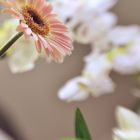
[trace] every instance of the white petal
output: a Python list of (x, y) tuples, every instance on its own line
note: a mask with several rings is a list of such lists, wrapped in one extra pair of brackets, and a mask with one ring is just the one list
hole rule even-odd
[(91, 53), (89, 56), (87, 56), (85, 60), (86, 60), (85, 68), (84, 68), (83, 72), (85, 76), (87, 76), (92, 79), (95, 80), (102, 76), (103, 75), (108, 75), (110, 72), (112, 68), (112, 64), (108, 59), (106, 55), (103, 55)]
[(38, 57), (39, 56), (33, 43), (30, 42), (26, 40), (26, 41), (22, 39), (18, 41), (15, 45), (16, 45), (14, 50), (10, 57), (9, 58), (9, 66), (12, 72), (15, 73), (20, 73), (32, 70), (34, 68), (34, 64)]
[(118, 107), (116, 111), (116, 115), (119, 127), (124, 130), (140, 130), (140, 117), (138, 115), (131, 111), (123, 107)]
[(127, 54), (120, 54), (116, 55), (113, 59), (113, 69), (118, 72), (124, 74), (132, 74), (137, 72), (138, 71), (137, 66), (138, 66), (136, 62), (136, 58), (135, 60), (136, 57), (131, 57), (131, 55)]
[(58, 93), (58, 97), (62, 100), (66, 100), (67, 102), (74, 101), (79, 101), (84, 100), (89, 96), (89, 92), (88, 94), (84, 89), (81, 89), (80, 85), (79, 87), (79, 83), (82, 83), (86, 80), (82, 77), (77, 77), (69, 81), (60, 89)]
[(130, 26), (118, 26), (111, 31), (109, 35), (110, 41), (116, 45), (122, 45), (130, 43), (138, 37), (139, 37), (140, 33), (140, 27), (136, 25), (132, 25)]
[(114, 133), (116, 137), (117, 138), (119, 139), (117, 140), (140, 140), (140, 130), (138, 131), (128, 131), (116, 129), (114, 129)]
[[(95, 41), (100, 39), (104, 36), (106, 36), (106, 33), (113, 27), (116, 22), (117, 18), (116, 17), (113, 13), (106, 11), (110, 8), (115, 4), (117, 0), (73, 0), (52, 0), (54, 6), (55, 12), (59, 14), (63, 21), (68, 25), (71, 32), (72, 37), (77, 41), (84, 44), (90, 43), (90, 44)], [(69, 10), (67, 10), (67, 7), (69, 7)]]
[(105, 94), (113, 93), (115, 89), (115, 85), (112, 80), (109, 76), (102, 76), (97, 79), (93, 81), (88, 82), (91, 84), (88, 85), (88, 89), (91, 94), (96, 97), (98, 97)]
[(140, 48), (139, 46), (140, 42), (140, 37), (137, 38), (137, 40), (136, 38), (134, 42), (129, 45), (127, 45), (127, 47), (122, 48), (123, 50), (123, 52), (117, 52), (113, 54), (113, 69), (118, 72), (124, 74), (132, 74), (137, 73), (140, 69), (140, 54), (139, 56)]
[(118, 1), (116, 0), (89, 0), (87, 1), (85, 0), (88, 6), (88, 8), (91, 8), (95, 10), (96, 11), (104, 12), (105, 11), (112, 7), (113, 7), (113, 5)]
[(117, 20), (117, 19), (116, 15), (110, 12), (104, 12), (106, 13), (102, 13), (99, 17), (99, 21), (97, 22), (102, 22), (104, 25), (101, 27), (99, 28), (103, 28), (103, 26), (106, 31), (110, 29), (116, 24)]
[[(12, 72), (15, 73), (19, 73), (24, 72), (30, 70), (34, 68), (34, 63), (37, 59), (40, 56), (37, 53), (36, 48), (34, 46), (34, 42), (27, 40), (23, 39), (25, 38), (20, 38), (14, 45), (11, 49), (9, 49), (6, 53), (8, 56), (8, 60), (9, 66)], [(15, 20), (7, 20), (3, 25), (3, 26), (0, 30), (0, 38), (3, 40), (0, 43), (6, 42), (12, 35), (16, 33), (16, 28), (19, 23), (19, 21)], [(28, 26), (24, 25), (22, 25), (26, 28)], [(28, 33), (30, 33), (30, 30), (28, 30)], [(2, 45), (1, 43), (0, 45)]]

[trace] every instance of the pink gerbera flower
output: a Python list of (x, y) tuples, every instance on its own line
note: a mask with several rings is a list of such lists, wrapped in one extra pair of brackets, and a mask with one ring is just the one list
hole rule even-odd
[(23, 32), (26, 37), (33, 37), (38, 52), (41, 52), (41, 48), (43, 47), (46, 53), (49, 58), (60, 62), (62, 61), (64, 56), (72, 54), (71, 53), (72, 49), (73, 49), (71, 40), (67, 34), (68, 31), (66, 26), (56, 18), (56, 15), (52, 13), (52, 5), (44, 0), (0, 0), (0, 1), (6, 8), (3, 9), (2, 12), (6, 12), (11, 14), (15, 16), (20, 21), (18, 26), (17, 29), (18, 32)]

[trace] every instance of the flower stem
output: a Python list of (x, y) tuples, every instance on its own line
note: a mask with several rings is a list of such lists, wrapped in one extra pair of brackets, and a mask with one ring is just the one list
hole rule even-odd
[(23, 34), (23, 32), (20, 32), (18, 33), (9, 40), (2, 48), (1, 50), (0, 48), (0, 57), (4, 55), (7, 50), (19, 39)]

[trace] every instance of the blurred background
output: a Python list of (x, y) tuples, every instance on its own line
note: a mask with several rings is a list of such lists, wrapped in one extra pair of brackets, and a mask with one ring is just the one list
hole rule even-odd
[[(87, 121), (90, 130), (93, 135), (95, 140), (112, 140), (112, 129), (116, 126), (114, 110), (118, 105), (122, 105), (126, 107), (131, 107), (135, 104), (136, 99), (130, 92), (132, 88), (136, 84), (134, 79), (130, 76), (123, 76), (116, 73), (115, 72), (111, 73), (113, 80), (117, 83), (117, 87), (114, 93), (97, 98), (89, 98), (88, 100), (81, 102), (77, 102), (67, 103), (60, 100), (57, 95), (58, 90), (63, 86), (65, 82), (71, 78), (80, 74), (84, 64), (83, 60), (83, 56), (87, 55), (90, 51), (90, 47), (87, 45), (82, 45), (75, 42), (73, 54), (69, 57), (66, 57), (63, 64), (58, 64), (54, 63), (46, 64), (46, 60), (41, 60), (37, 61), (36, 68), (32, 71), (21, 74), (13, 75), (8, 68), (6, 60), (0, 61), (0, 107), (2, 114), (0, 118), (4, 123), (6, 121), (5, 125), (10, 125), (5, 127), (11, 127), (12, 131), (8, 130), (10, 134), (18, 138), (16, 139), (31, 140), (44, 140), (48, 139), (53, 140), (57, 140), (60, 138), (67, 136), (74, 136), (74, 113), (77, 107), (81, 109)], [(140, 11), (139, 4), (140, 6), (140, 0), (119, 0), (119, 1), (112, 10), (118, 17), (118, 21), (121, 25), (136, 24), (140, 24), (140, 19), (139, 15)]]

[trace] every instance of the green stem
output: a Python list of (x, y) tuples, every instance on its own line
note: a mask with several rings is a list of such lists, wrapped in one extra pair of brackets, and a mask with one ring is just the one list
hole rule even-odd
[(20, 32), (18, 33), (9, 40), (2, 48), (1, 50), (0, 48), (0, 57), (4, 55), (7, 50), (19, 39), (23, 34), (23, 32)]

